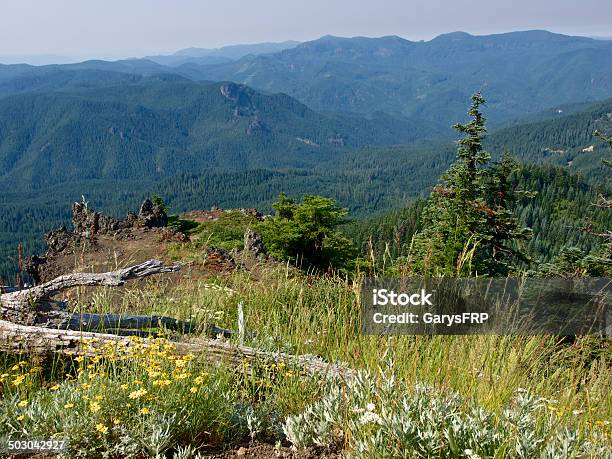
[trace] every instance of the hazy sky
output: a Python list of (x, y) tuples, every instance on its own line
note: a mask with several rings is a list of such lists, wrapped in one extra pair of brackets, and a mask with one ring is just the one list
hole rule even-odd
[(49, 54), (76, 57), (122, 57), (171, 52), (184, 47), (215, 47), (230, 44), (293, 39), (302, 41), (328, 34), (347, 36), (376, 36), (396, 34), (409, 39), (429, 39), (438, 34), (458, 30), (481, 34), (539, 28), (568, 34), (612, 36), (612, 0), (289, 0), (222, 0), (0, 0), (0, 56)]

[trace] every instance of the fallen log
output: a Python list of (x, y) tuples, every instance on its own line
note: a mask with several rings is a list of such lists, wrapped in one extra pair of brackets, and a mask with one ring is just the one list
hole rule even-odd
[(67, 311), (65, 302), (52, 301), (51, 297), (67, 289), (78, 286), (122, 286), (128, 280), (146, 277), (155, 274), (175, 272), (180, 269), (180, 265), (164, 266), (162, 262), (157, 260), (150, 260), (141, 264), (112, 272), (100, 273), (75, 273), (61, 276), (49, 282), (31, 288), (0, 294), (0, 318), (20, 325), (36, 325), (54, 328), (65, 328), (75, 330), (84, 330), (98, 328), (102, 325), (114, 323), (117, 327), (124, 326), (126, 320), (137, 326), (129, 328), (148, 328), (155, 318), (156, 323), (163, 322), (165, 326), (178, 328), (188, 326), (171, 318), (162, 317), (97, 315), (91, 314), (74, 314)]
[[(142, 329), (159, 327), (183, 329), (192, 325), (171, 318), (160, 316), (124, 316), (108, 314), (74, 314), (67, 311), (65, 303), (50, 300), (52, 296), (66, 289), (77, 286), (119, 286), (131, 279), (140, 278), (155, 274), (179, 271), (180, 266), (165, 267), (160, 261), (151, 260), (139, 265), (112, 272), (96, 274), (88, 273), (69, 274), (32, 288), (4, 293), (0, 297), (0, 352), (19, 354), (32, 354), (95, 355), (97, 350), (109, 343), (114, 344), (119, 348), (126, 348), (136, 344), (148, 346), (151, 340), (145, 337), (136, 342), (133, 337), (151, 336)], [(352, 377), (355, 371), (342, 365), (329, 363), (316, 356), (297, 356), (279, 352), (268, 352), (245, 346), (236, 346), (227, 340), (199, 338), (186, 341), (171, 342), (177, 354), (202, 354), (211, 361), (222, 361), (236, 365), (249, 361), (261, 360), (281, 362), (298, 368), (305, 374), (339, 377)], [(231, 337), (233, 332), (209, 324), (207, 331), (209, 335)], [(89, 330), (114, 328), (115, 334), (95, 333)]]
[[(136, 344), (148, 346), (151, 340), (144, 338), (137, 341), (129, 337), (107, 334), (65, 330), (56, 330), (40, 327), (22, 325), (0, 320), (0, 351), (11, 353), (80, 355), (95, 356), (96, 350), (113, 343), (119, 348), (126, 348)], [(260, 360), (282, 362), (289, 366), (295, 366), (304, 374), (346, 378), (353, 378), (355, 371), (341, 364), (329, 363), (318, 357), (306, 355), (293, 355), (281, 352), (267, 352), (250, 347), (233, 345), (230, 341), (200, 338), (184, 341), (172, 342), (176, 354), (200, 354), (212, 361), (220, 361), (234, 365)]]
[[(194, 325), (189, 322), (181, 321), (166, 316), (146, 315), (95, 314), (87, 313), (73, 314), (65, 313), (54, 320), (54, 328), (65, 330), (82, 331), (97, 331), (127, 329), (144, 329), (161, 328), (188, 333), (192, 331)], [(53, 325), (47, 320), (45, 326)]]

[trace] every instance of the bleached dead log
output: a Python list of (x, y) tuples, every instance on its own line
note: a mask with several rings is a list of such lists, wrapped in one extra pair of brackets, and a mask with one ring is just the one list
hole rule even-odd
[[(0, 351), (9, 353), (82, 355), (95, 354), (97, 349), (110, 343), (122, 348), (133, 346), (136, 342), (146, 346), (151, 342), (146, 338), (136, 341), (126, 335), (147, 336), (145, 331), (132, 329), (161, 327), (181, 329), (189, 324), (171, 318), (158, 316), (122, 316), (103, 314), (72, 314), (64, 309), (64, 303), (51, 301), (51, 297), (65, 289), (77, 286), (120, 286), (130, 279), (141, 278), (154, 274), (178, 271), (179, 266), (165, 267), (160, 261), (152, 260), (136, 266), (112, 272), (98, 274), (80, 273), (61, 276), (47, 283), (29, 289), (1, 294)], [(230, 341), (202, 338), (186, 341), (172, 342), (178, 354), (200, 354), (212, 361), (222, 361), (235, 365), (254, 360), (277, 361), (299, 368), (303, 373), (344, 377), (352, 377), (354, 371), (342, 365), (332, 364), (314, 356), (296, 356), (284, 353), (267, 352), (250, 347), (233, 345)], [(222, 335), (228, 337), (232, 335), (231, 331), (210, 325), (207, 331), (212, 336)], [(117, 334), (97, 333), (85, 330), (116, 328)]]
[[(0, 351), (12, 353), (82, 355), (94, 355), (96, 350), (111, 343), (116, 344), (118, 348), (126, 348), (138, 343), (145, 346), (149, 345), (149, 339), (142, 339), (135, 341), (131, 338), (116, 335), (65, 330), (56, 330), (40, 327), (22, 325), (0, 320)], [(350, 378), (354, 376), (355, 371), (343, 365), (329, 363), (318, 357), (305, 355), (297, 356), (280, 352), (268, 352), (245, 346), (236, 346), (226, 340), (202, 339), (194, 339), (187, 341), (172, 342), (177, 354), (199, 354), (211, 361), (220, 361), (235, 365), (258, 360), (282, 362), (289, 366), (295, 366), (304, 374)]]
[[(157, 260), (149, 260), (149, 261), (127, 268), (111, 272), (101, 273), (75, 273), (61, 276), (51, 281), (32, 288), (6, 293), (0, 295), (0, 318), (17, 324), (28, 325), (44, 325), (57, 328), (62, 324), (66, 324), (71, 328), (81, 329), (89, 321), (94, 320), (93, 315), (89, 315), (86, 320), (79, 320), (78, 316), (65, 311), (65, 305), (60, 302), (55, 302), (50, 299), (61, 291), (78, 286), (121, 286), (128, 280), (146, 277), (155, 274), (175, 272), (181, 269), (179, 265), (165, 267), (162, 262)], [(99, 317), (95, 320), (100, 323), (112, 319), (108, 317)], [(168, 318), (167, 323), (173, 320)]]

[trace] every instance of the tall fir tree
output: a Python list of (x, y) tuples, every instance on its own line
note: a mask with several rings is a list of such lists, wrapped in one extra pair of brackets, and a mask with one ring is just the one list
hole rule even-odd
[(483, 149), (483, 138), (486, 133), (486, 121), (479, 107), (486, 102), (480, 92), (472, 95), (472, 103), (468, 112), (471, 122), (452, 126), (465, 137), (458, 141), (457, 160), (442, 177), (441, 183), (434, 188), (424, 211), (423, 229), (414, 239), (413, 262), (417, 272), (436, 275), (506, 275), (513, 270), (512, 260), (524, 257), (517, 244), (517, 240), (529, 238), (530, 230), (521, 226), (511, 210), (516, 196), (508, 178), (518, 165), (507, 155), (499, 162), (486, 167), (492, 156)]

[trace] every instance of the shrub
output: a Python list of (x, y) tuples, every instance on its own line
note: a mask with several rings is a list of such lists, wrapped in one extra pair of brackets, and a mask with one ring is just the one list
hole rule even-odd
[(339, 381), (331, 383), (321, 399), (307, 407), (303, 413), (287, 418), (284, 429), (288, 439), (296, 446), (331, 446), (335, 444), (346, 444), (350, 455), (366, 458), (410, 458), (449, 457), (477, 459), (498, 457), (529, 458), (610, 457), (612, 450), (604, 434), (594, 433), (592, 438), (582, 438), (578, 433), (558, 424), (555, 413), (554, 402), (533, 395), (526, 390), (519, 390), (508, 406), (498, 415), (463, 400), (455, 393), (444, 393), (427, 385), (417, 384), (411, 389), (390, 376), (382, 376), (380, 383), (370, 374), (362, 372), (344, 387)]
[(352, 242), (339, 231), (338, 227), (346, 222), (347, 210), (338, 206), (335, 200), (318, 196), (305, 195), (301, 203), (297, 203), (282, 192), (278, 200), (273, 206), (276, 211), (275, 216), (260, 224), (257, 229), (262, 235), (267, 248), (270, 254), (280, 259), (291, 261), (305, 268), (311, 268), (325, 270), (332, 268), (345, 269), (349, 267), (355, 255), (355, 251)]

